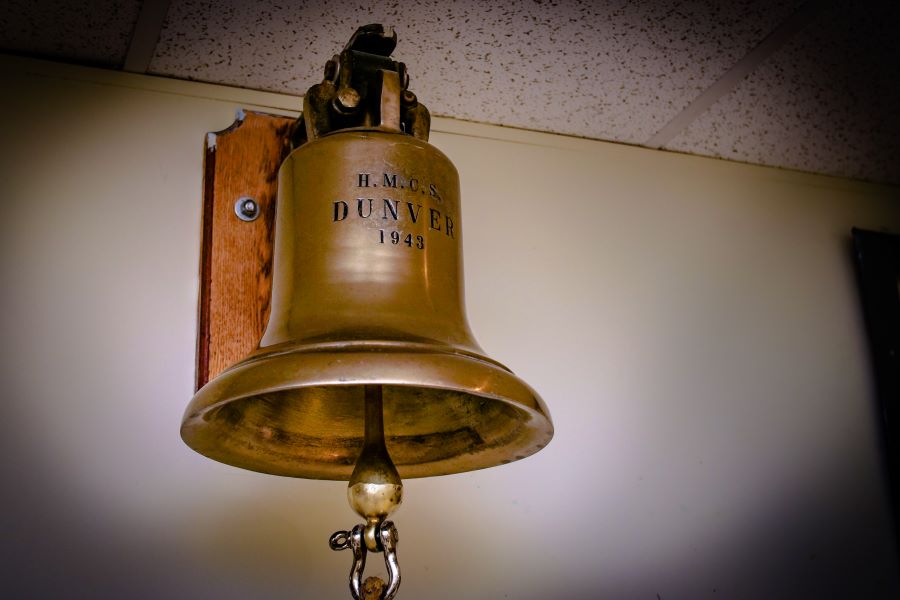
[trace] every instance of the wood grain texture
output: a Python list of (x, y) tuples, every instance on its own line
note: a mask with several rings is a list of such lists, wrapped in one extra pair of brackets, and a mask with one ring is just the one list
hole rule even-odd
[[(269, 315), (278, 167), (290, 150), (290, 134), (294, 118), (247, 111), (242, 113), (228, 129), (207, 135), (204, 164), (203, 209), (196, 388), (200, 388), (208, 381), (255, 349), (263, 333)], [(260, 207), (260, 216), (253, 222), (242, 221), (234, 213), (234, 204), (243, 195), (255, 199)]]

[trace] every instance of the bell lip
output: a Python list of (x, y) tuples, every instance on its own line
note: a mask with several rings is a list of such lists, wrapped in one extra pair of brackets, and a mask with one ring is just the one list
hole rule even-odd
[(470, 341), (470, 347), (454, 346), (428, 341), (394, 340), (376, 340), (366, 339), (352, 341), (284, 342), (256, 350), (237, 363), (225, 369), (223, 373), (258, 361), (295, 353), (334, 352), (408, 352), (426, 355), (454, 355), (486, 363), (502, 370), (511, 375), (515, 376), (511, 370), (500, 362), (482, 354), (482, 350), (474, 342)]
[[(346, 468), (346, 474), (327, 474), (296, 471), (245, 459), (226, 448), (213, 447), (203, 443), (204, 415), (225, 405), (263, 395), (308, 387), (380, 385), (417, 387), (461, 392), (506, 404), (523, 415), (522, 426), (526, 431), (517, 442), (504, 447), (504, 458), (497, 458), (496, 453), (484, 452), (484, 461), (475, 453), (460, 466), (444, 465), (448, 458), (436, 463), (396, 465), (403, 479), (452, 474), (488, 468), (523, 459), (546, 447), (553, 437), (554, 427), (546, 404), (532, 388), (501, 363), (474, 352), (422, 343), (365, 341), (353, 343), (329, 343), (311, 344), (302, 349), (293, 344), (291, 349), (274, 347), (257, 351), (224, 371), (197, 391), (185, 410), (181, 427), (181, 437), (188, 446), (208, 458), (245, 469), (269, 474), (314, 479), (348, 480), (352, 465)], [(276, 380), (266, 387), (253, 387), (254, 374), (265, 373), (268, 380), (276, 373)], [(467, 374), (477, 373), (482, 378), (482, 389), (458, 376), (460, 372)], [(416, 381), (401, 375), (416, 367)]]

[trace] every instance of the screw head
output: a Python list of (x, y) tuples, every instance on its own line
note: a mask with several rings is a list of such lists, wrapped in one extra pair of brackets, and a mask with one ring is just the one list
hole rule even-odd
[(250, 222), (255, 220), (260, 215), (260, 207), (254, 198), (244, 196), (238, 199), (235, 204), (234, 209), (236, 216), (243, 221)]

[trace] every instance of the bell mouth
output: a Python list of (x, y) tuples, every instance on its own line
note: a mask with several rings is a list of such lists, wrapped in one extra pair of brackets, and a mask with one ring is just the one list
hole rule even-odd
[(270, 474), (316, 479), (348, 480), (363, 444), (364, 386), (382, 384), (385, 439), (390, 455), (402, 478), (442, 475), (485, 468), (525, 458), (543, 448), (553, 436), (553, 426), (545, 405), (535, 391), (499, 363), (473, 353), (424, 344), (368, 344), (343, 344), (341, 348), (317, 346), (278, 351), (276, 347), (251, 356), (221, 374), (197, 392), (186, 411), (181, 430), (184, 441), (197, 452), (223, 463)]

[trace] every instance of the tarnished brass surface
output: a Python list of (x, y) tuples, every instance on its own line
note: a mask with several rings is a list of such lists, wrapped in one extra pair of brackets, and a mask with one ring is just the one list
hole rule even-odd
[[(427, 141), (427, 111), (406, 88), (405, 66), (374, 56), (378, 86), (367, 88), (337, 68), (326, 70), (326, 81), (310, 90), (305, 105), (306, 138), (283, 162), (279, 174), (271, 316), (258, 350), (211, 381), (196, 394), (186, 410), (181, 435), (192, 448), (216, 460), (252, 470), (306, 478), (348, 479), (363, 445), (365, 386), (382, 386), (385, 441), (391, 458), (403, 478), (446, 474), (487, 467), (523, 458), (546, 446), (554, 431), (548, 412), (538, 394), (505, 367), (484, 355), (469, 330), (464, 308), (458, 173), (450, 161)], [(343, 88), (345, 104), (354, 104), (351, 83), (361, 99), (349, 109), (336, 93)], [(365, 65), (366, 55), (353, 49), (354, 64)], [(362, 126), (335, 128), (335, 124), (363, 122)]]

